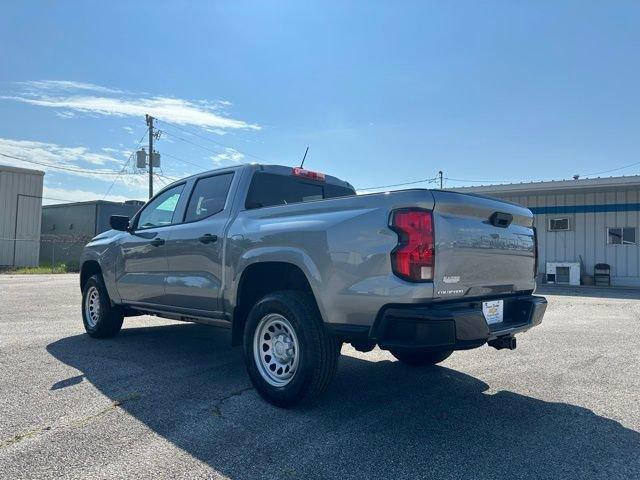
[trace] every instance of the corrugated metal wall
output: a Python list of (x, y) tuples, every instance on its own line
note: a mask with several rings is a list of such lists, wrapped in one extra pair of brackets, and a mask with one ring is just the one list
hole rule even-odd
[(83, 248), (95, 235), (96, 213), (96, 203), (79, 203), (75, 204), (48, 205), (43, 207), (42, 216), (42, 241), (40, 254), (41, 262), (46, 263), (64, 263), (79, 264), (80, 256)]
[[(535, 214), (535, 225), (538, 232), (540, 263), (540, 271), (544, 272), (546, 262), (563, 261), (577, 262), (581, 256), (585, 265), (587, 274), (592, 275), (596, 263), (606, 263), (611, 266), (612, 284), (640, 286), (640, 207), (640, 189), (612, 188), (605, 190), (586, 190), (574, 193), (569, 192), (541, 193), (521, 195), (492, 194), (492, 196), (518, 203), (532, 209)], [(636, 227), (636, 245), (607, 245), (607, 231), (608, 227)], [(548, 224), (549, 218), (569, 217), (572, 224), (570, 231), (560, 232), (548, 232)]]
[(133, 217), (144, 204), (143, 202), (135, 203), (114, 204), (105, 202), (100, 204), (98, 210), (98, 216), (96, 220), (96, 234), (112, 229), (109, 224), (111, 215), (121, 215)]
[(50, 264), (54, 258), (56, 263), (62, 262), (71, 265), (78, 264), (84, 246), (96, 235), (110, 229), (109, 220), (111, 215), (122, 215), (133, 216), (139, 209), (140, 205), (98, 201), (44, 206), (42, 212), (42, 241), (40, 253), (41, 262)]
[(38, 266), (41, 216), (43, 177), (42, 172), (0, 166), (0, 266)]

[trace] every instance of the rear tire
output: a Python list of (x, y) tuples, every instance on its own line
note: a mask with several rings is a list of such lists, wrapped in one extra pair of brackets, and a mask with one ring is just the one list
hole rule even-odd
[(341, 342), (326, 331), (321, 317), (311, 295), (303, 292), (293, 291), (283, 291), (270, 294), (264, 297), (251, 309), (246, 322), (244, 334), (244, 356), (247, 370), (252, 383), (260, 395), (268, 402), (283, 408), (291, 407), (302, 402), (309, 402), (316, 398), (326, 390), (335, 374), (341, 347)]
[(419, 349), (391, 349), (390, 352), (393, 356), (401, 362), (413, 366), (433, 366), (447, 359), (453, 352), (452, 350), (438, 351)]
[(83, 288), (82, 307), (82, 311), (83, 323), (86, 331), (92, 338), (107, 338), (116, 335), (121, 329), (124, 317), (122, 311), (119, 307), (112, 305), (101, 275), (92, 275), (86, 282)]

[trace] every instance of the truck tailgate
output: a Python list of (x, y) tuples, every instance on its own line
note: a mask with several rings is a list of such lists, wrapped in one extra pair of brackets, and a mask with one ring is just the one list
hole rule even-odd
[(432, 191), (435, 201), (433, 213), (435, 240), (435, 253), (434, 296), (442, 299), (451, 298), (501, 295), (534, 289), (535, 240), (533, 227), (533, 215), (528, 209), (514, 204), (486, 197), (445, 191)]

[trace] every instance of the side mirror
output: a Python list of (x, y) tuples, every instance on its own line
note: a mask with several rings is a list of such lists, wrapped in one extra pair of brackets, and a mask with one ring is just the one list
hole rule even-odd
[(120, 231), (127, 231), (129, 227), (129, 217), (120, 215), (110, 215), (110, 225), (112, 229)]

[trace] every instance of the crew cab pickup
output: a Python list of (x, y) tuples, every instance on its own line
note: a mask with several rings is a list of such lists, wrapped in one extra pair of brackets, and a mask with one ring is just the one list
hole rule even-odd
[(111, 216), (111, 230), (95, 237), (83, 250), (81, 261), (82, 317), (87, 334), (97, 338), (117, 335), (126, 316), (145, 314), (230, 328), (232, 345), (243, 345), (246, 365), (253, 386), (268, 401), (283, 408), (316, 397), (327, 388), (336, 370), (342, 342), (366, 352), (378, 345), (402, 362), (415, 366), (435, 365), (455, 351), (489, 345), (499, 349), (516, 347), (515, 335), (540, 323), (546, 308), (546, 299), (534, 295), (537, 251), (532, 212), (522, 206), (489, 198), (440, 190), (417, 189), (358, 195), (350, 184), (328, 175), (299, 168), (269, 165), (241, 165), (195, 175), (166, 186), (132, 217)]

